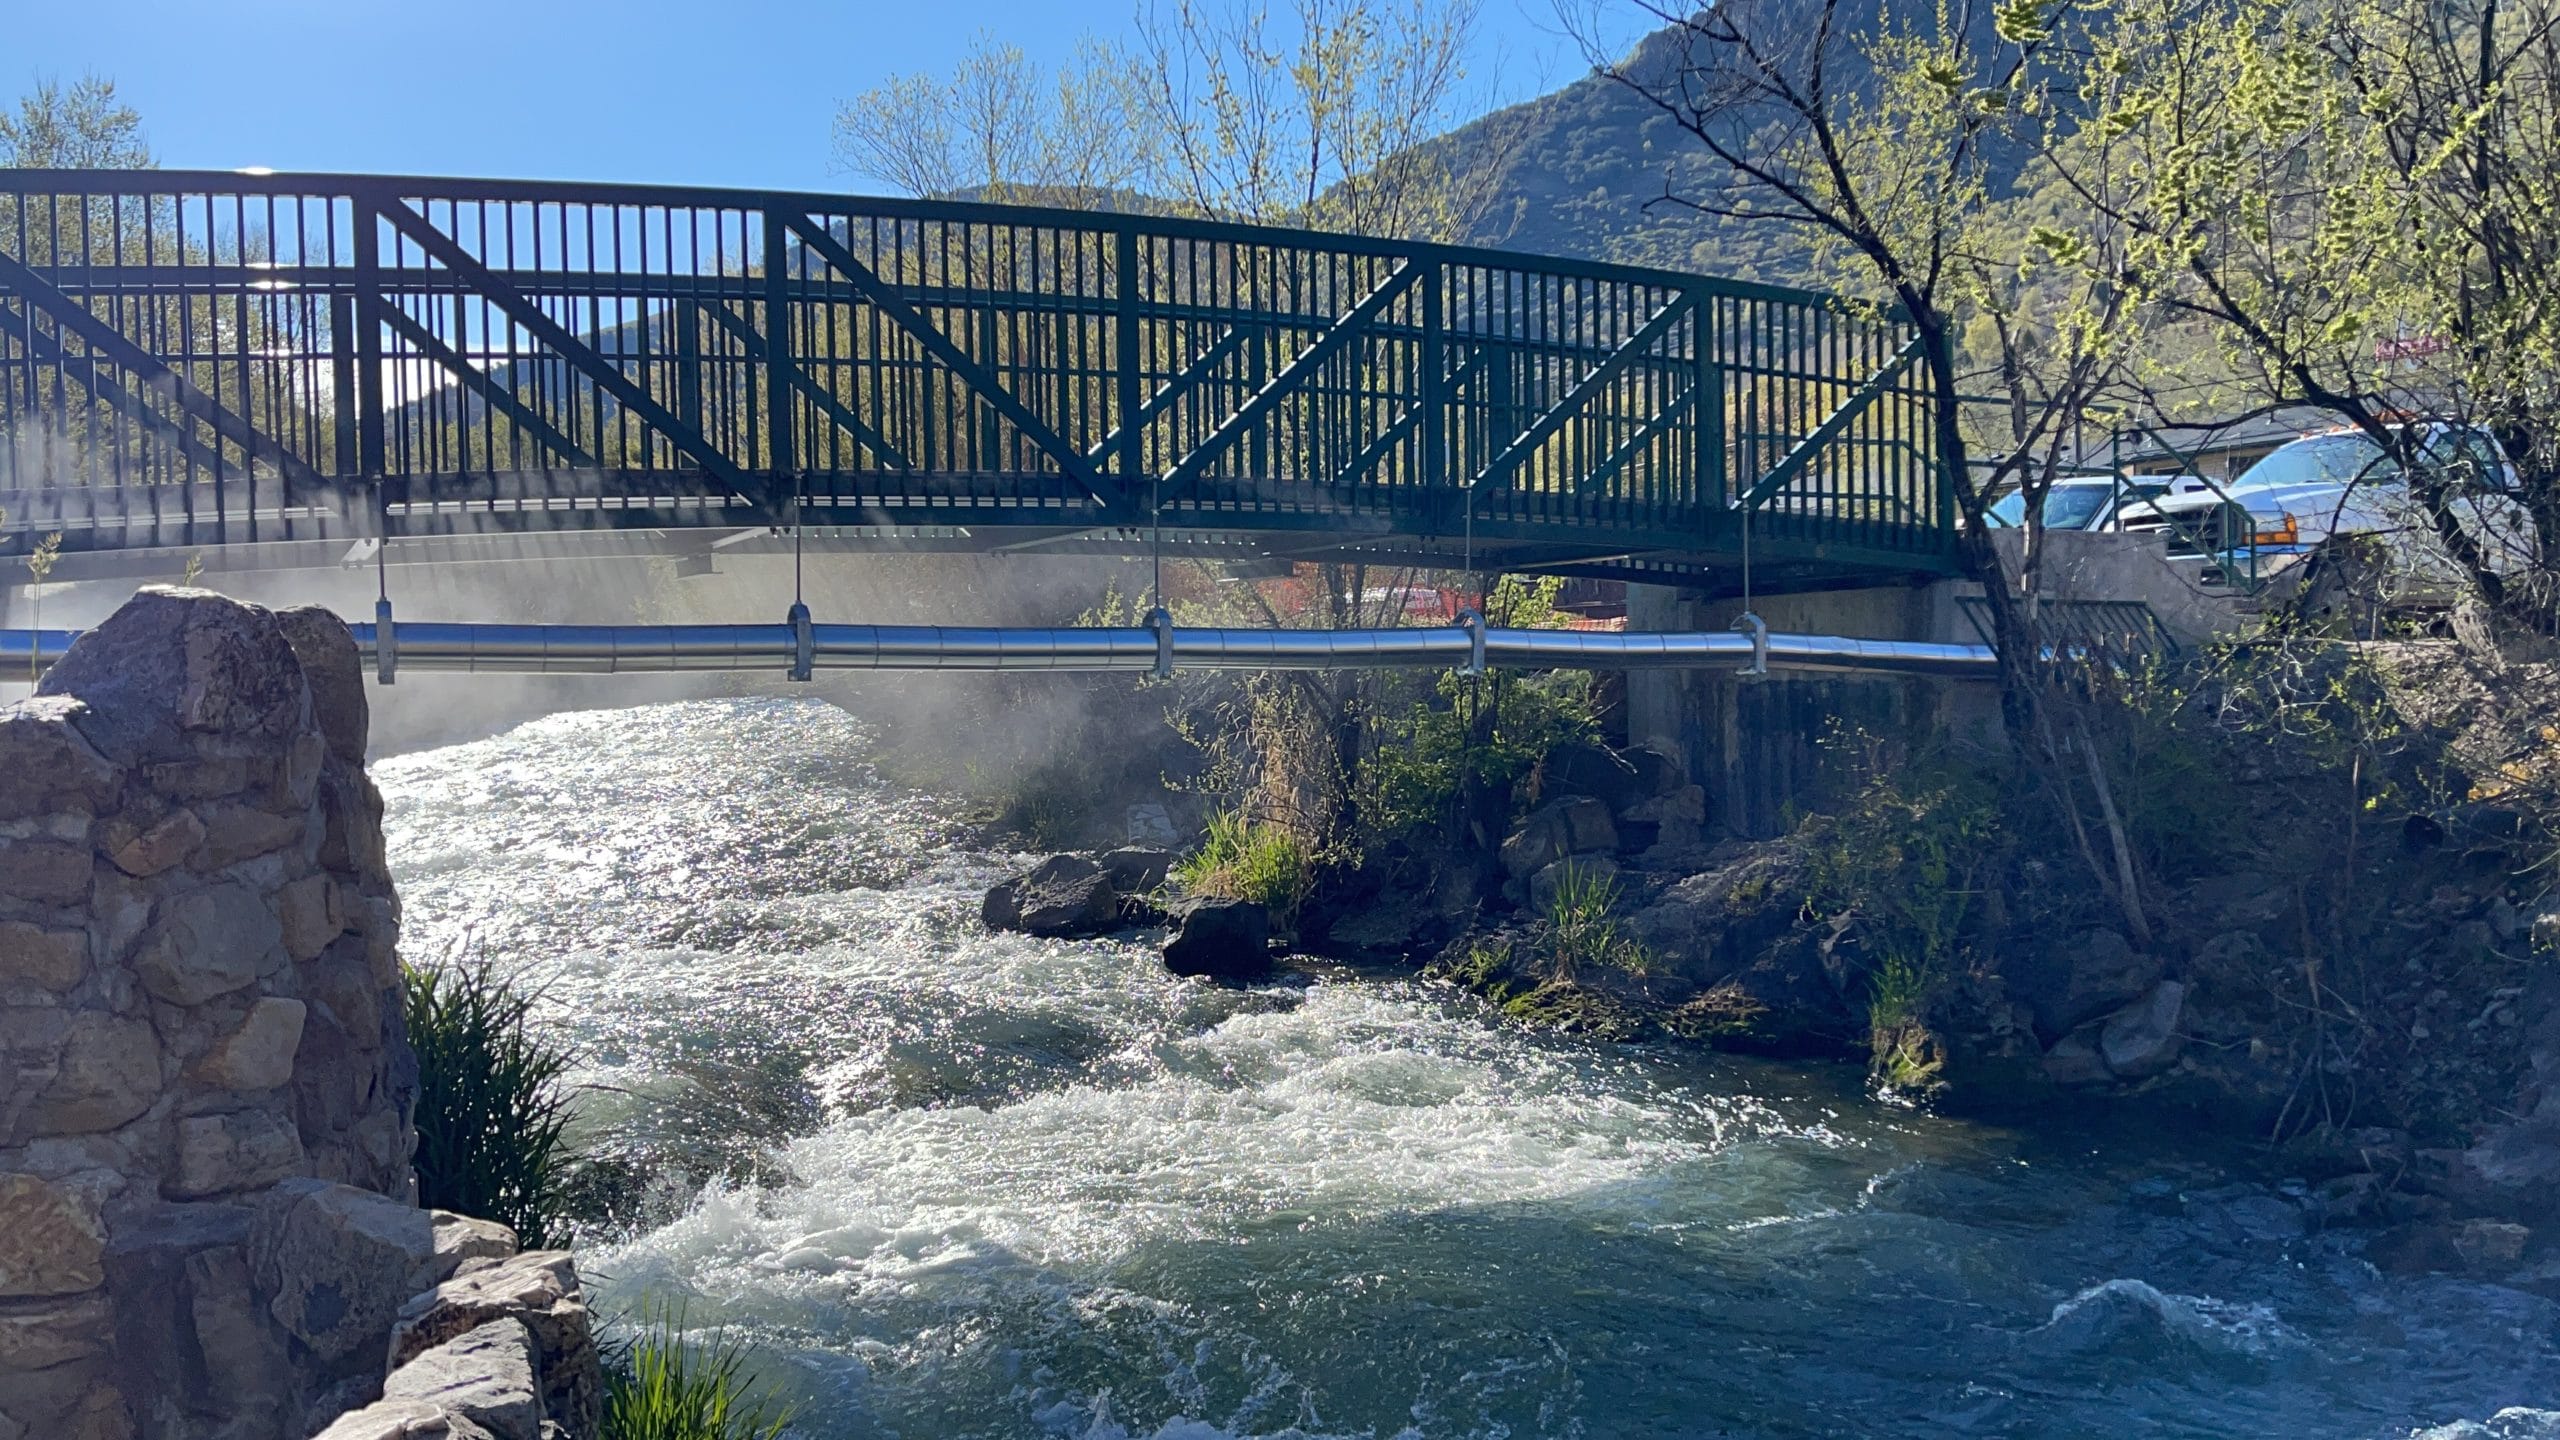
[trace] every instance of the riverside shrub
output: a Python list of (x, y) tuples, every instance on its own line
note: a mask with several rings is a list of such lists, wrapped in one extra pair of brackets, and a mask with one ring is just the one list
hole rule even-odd
[(402, 968), (401, 998), (408, 1035), (419, 1062), (415, 1165), (421, 1205), (499, 1221), (514, 1230), (525, 1249), (545, 1248), (562, 1243), (570, 1154), (564, 1140), (571, 1096), (561, 1080), (571, 1061), (567, 1051), (535, 1032), (527, 1020), (538, 997), (482, 961)]

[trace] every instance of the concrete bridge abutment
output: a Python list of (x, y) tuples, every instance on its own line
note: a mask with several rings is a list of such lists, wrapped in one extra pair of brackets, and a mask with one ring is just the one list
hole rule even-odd
[[(1992, 746), (2001, 744), (1996, 686), (1987, 681), (1899, 675), (1783, 672), (1756, 679), (1713, 670), (1635, 670), (1627, 675), (1628, 739), (1678, 759), (1707, 795), (1708, 833), (1742, 839), (1770, 839), (1837, 798), (1853, 770), (1853, 747), (1863, 736), (1903, 750), (1937, 740)], [(1756, 597), (1750, 608), (1774, 631), (1913, 641), (1981, 643), (1957, 602), (1970, 585), (1944, 581), (1922, 586), (1897, 586)], [(1746, 608), (1736, 599), (1706, 599), (1671, 587), (1631, 585), (1627, 627), (1645, 631), (1730, 630)]]

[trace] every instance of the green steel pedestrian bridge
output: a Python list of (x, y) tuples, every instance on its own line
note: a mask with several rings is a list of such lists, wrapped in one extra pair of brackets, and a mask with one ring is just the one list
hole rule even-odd
[(1817, 293), (1628, 266), (1151, 215), (826, 195), (459, 179), (148, 171), (0, 171), (0, 584), (23, 580), (29, 555), (262, 547), (283, 564), (336, 564), (492, 545), (649, 554), (724, 545), (1337, 559), (1594, 575), (1738, 592), (1746, 559), (1761, 592), (1902, 582), (1952, 569), (1954, 515), (1907, 324)]

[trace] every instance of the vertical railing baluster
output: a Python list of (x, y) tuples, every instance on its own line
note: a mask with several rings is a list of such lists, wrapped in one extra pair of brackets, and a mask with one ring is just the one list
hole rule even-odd
[(1421, 418), (1420, 492), (1416, 499), (1424, 514), (1437, 514), (1449, 480), (1446, 419), (1445, 315), (1443, 305), (1444, 268), (1435, 262), (1427, 265), (1419, 281), (1421, 288), (1420, 392)]
[(357, 470), (373, 494), (376, 525), (387, 530), (389, 491), (386, 481), (386, 446), (382, 339), (384, 304), (378, 197), (365, 188), (357, 188), (350, 195), (354, 277), (352, 344), (353, 348)]
[(1141, 404), (1139, 243), (1134, 224), (1124, 220), (1115, 227), (1116, 303), (1113, 357), (1117, 393), (1114, 423), (1119, 430), (1117, 465), (1126, 504), (1135, 505), (1145, 463), (1142, 427), (1136, 423)]

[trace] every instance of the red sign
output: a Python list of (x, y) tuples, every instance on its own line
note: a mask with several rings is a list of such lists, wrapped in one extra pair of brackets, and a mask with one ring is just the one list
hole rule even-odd
[(2443, 337), (2422, 335), (2377, 340), (2374, 347), (2375, 359), (2382, 361), (2416, 359), (2440, 353), (2449, 347)]

